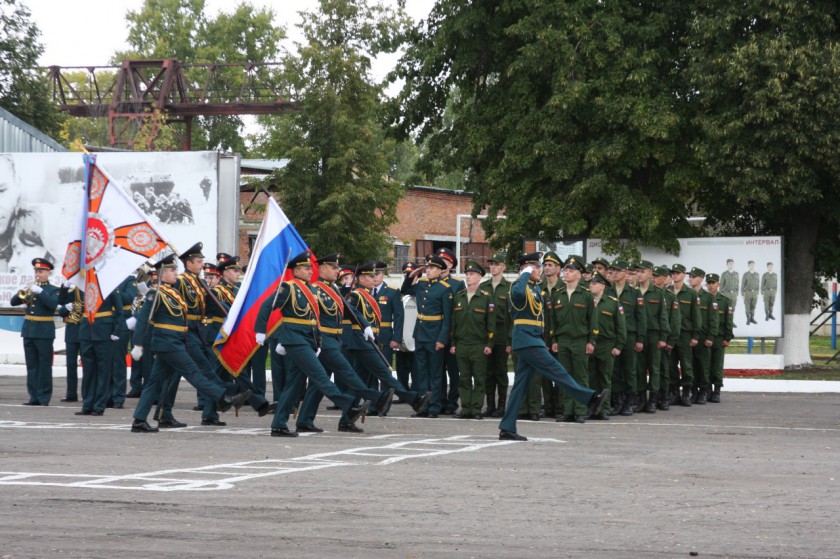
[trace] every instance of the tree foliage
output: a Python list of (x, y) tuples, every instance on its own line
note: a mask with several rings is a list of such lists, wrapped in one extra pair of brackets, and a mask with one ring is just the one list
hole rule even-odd
[(49, 136), (58, 139), (64, 117), (51, 101), (48, 77), (36, 70), (43, 47), (39, 41), (40, 31), (31, 19), (31, 12), (18, 0), (0, 0), (0, 106)]
[[(128, 58), (175, 58), (184, 63), (270, 62), (276, 60), (279, 55), (279, 41), (285, 37), (284, 29), (274, 26), (272, 9), (257, 9), (245, 2), (237, 3), (231, 12), (222, 12), (214, 18), (207, 17), (204, 0), (146, 0), (140, 8), (127, 14), (129, 51), (116, 53), (113, 59), (116, 63)], [(221, 149), (247, 153), (247, 148), (241, 134), (243, 123), (239, 116), (209, 116), (198, 118), (193, 130), (193, 149)], [(243, 73), (241, 69), (219, 68), (219, 75), (231, 96), (239, 90)], [(206, 70), (186, 70), (188, 87), (194, 91), (201, 90), (205, 86)]]
[(288, 77), (300, 109), (295, 113), (261, 119), (267, 128), (256, 149), (266, 157), (290, 158), (289, 165), (269, 180), (269, 188), (277, 190), (282, 205), (299, 231), (317, 254), (340, 252), (347, 262), (360, 262), (385, 255), (388, 245), (387, 229), (396, 220), (396, 205), (402, 193), (399, 185), (388, 178), (395, 142), (386, 138), (381, 122), (382, 87), (370, 77), (371, 59), (379, 53), (393, 50), (398, 30), (405, 22), (405, 14), (360, 0), (320, 0), (319, 11), (302, 14), (304, 41), (287, 63)]

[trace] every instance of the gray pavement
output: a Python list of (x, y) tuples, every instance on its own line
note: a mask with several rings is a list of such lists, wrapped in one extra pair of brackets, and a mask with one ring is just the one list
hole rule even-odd
[(269, 438), (270, 417), (260, 418), (251, 410), (224, 415), (228, 428), (200, 427), (200, 413), (191, 411), (195, 392), (183, 384), (175, 415), (191, 427), (155, 434), (129, 433), (134, 400), (123, 410), (108, 409), (103, 417), (74, 417), (80, 405), (59, 403), (63, 383), (57, 379), (53, 405), (42, 408), (25, 407), (25, 378), (0, 376), (0, 558), (57, 557), (246, 557), (531, 558), (690, 557), (840, 558), (838, 479), (840, 466), (840, 403), (836, 394), (723, 393), (723, 403), (577, 425), (544, 421), (519, 421), (519, 432), (531, 438), (525, 443), (498, 441), (498, 420), (411, 419), (408, 406), (394, 406), (389, 418), (367, 418), (363, 436), (336, 432), (338, 415), (321, 409), (317, 423), (328, 432), (291, 439)]

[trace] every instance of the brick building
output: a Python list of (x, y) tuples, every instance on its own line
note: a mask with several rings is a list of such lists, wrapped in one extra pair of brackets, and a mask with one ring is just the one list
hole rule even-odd
[[(394, 244), (390, 254), (384, 255), (397, 271), (407, 261), (422, 261), (425, 255), (444, 247), (457, 251), (458, 233), (458, 221), (460, 221), (460, 240), (461, 262), (471, 258), (485, 266), (490, 250), (480, 219), (469, 218), (472, 208), (472, 194), (431, 187), (409, 187), (398, 205), (396, 222), (391, 227), (389, 232)], [(265, 193), (250, 191), (245, 186), (240, 194), (239, 252), (247, 262), (262, 220), (262, 212), (267, 200)], [(294, 216), (290, 215), (290, 219), (294, 222)]]

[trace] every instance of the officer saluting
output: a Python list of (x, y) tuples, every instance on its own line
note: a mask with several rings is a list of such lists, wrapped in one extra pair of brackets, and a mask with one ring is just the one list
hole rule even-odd
[(32, 260), (36, 281), (27, 291), (23, 298), (17, 293), (9, 300), (12, 306), (26, 305), (25, 321), (21, 333), (23, 342), (27, 374), (27, 388), (30, 399), (23, 405), (46, 406), (50, 403), (52, 392), (52, 362), (53, 344), (55, 337), (55, 327), (53, 319), (58, 302), (58, 288), (47, 283), (54, 265), (41, 257)]
[(565, 392), (569, 394), (577, 401), (587, 405), (590, 417), (597, 415), (609, 393), (606, 389), (599, 393), (582, 387), (572, 379), (560, 363), (553, 358), (546, 347), (543, 335), (545, 321), (542, 296), (538, 283), (541, 275), (540, 253), (531, 253), (520, 257), (517, 262), (520, 266), (520, 275), (511, 288), (511, 304), (513, 323), (512, 350), (518, 357), (513, 388), (511, 392), (509, 404), (500, 425), (500, 440), (510, 440), (523, 441), (527, 439), (516, 432), (516, 420), (520, 404), (531, 378), (535, 373), (550, 377)]

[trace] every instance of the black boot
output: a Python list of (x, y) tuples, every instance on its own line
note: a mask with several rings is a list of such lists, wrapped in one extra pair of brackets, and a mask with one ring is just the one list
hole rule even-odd
[(635, 413), (642, 413), (646, 405), (646, 391), (640, 391), (634, 395), (634, 398), (632, 410)]
[(624, 393), (616, 393), (613, 398), (611, 403), (611, 407), (610, 416), (615, 416), (620, 414), (624, 405), (625, 397)]
[(643, 410), (644, 413), (656, 413), (657, 405), (657, 392), (650, 391), (646, 404)]
[(707, 401), (707, 394), (708, 388), (704, 387), (698, 389), (697, 397), (695, 403), (699, 405), (705, 405)]
[(659, 400), (657, 403), (657, 408), (662, 411), (668, 411), (670, 408), (670, 395), (668, 390), (662, 389), (659, 394)]
[(636, 396), (633, 392), (625, 394), (622, 406), (620, 410), (620, 416), (632, 416), (634, 412), (634, 404)]
[(698, 399), (699, 392), (699, 388), (693, 387), (691, 389), (691, 402), (692, 404), (696, 404)]
[(495, 393), (486, 393), (486, 408), (483, 415), (486, 416), (492, 416), (496, 410)]
[(679, 405), (685, 407), (691, 407), (691, 403), (690, 399), (691, 399), (690, 387), (682, 387), (682, 394), (679, 400)]
[(720, 386), (716, 385), (714, 385), (708, 401), (712, 403), (720, 403)]
[(507, 393), (505, 389), (505, 391), (501, 392), (498, 400), (498, 404), (495, 410), (492, 415), (494, 417), (503, 417), (505, 413)]

